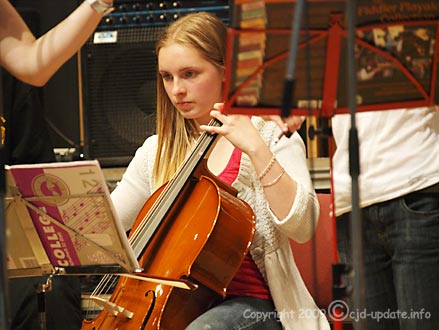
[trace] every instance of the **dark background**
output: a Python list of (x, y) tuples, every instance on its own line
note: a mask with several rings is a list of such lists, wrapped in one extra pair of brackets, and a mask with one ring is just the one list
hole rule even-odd
[[(59, 70), (49, 81), (43, 88), (45, 116), (45, 119), (49, 126), (54, 147), (59, 148), (68, 148), (75, 144), (79, 144), (79, 116), (78, 109), (79, 105), (78, 84), (77, 56), (76, 55), (63, 65)], [(15, 7), (35, 10), (40, 17), (39, 24), (40, 34), (43, 34), (60, 22), (78, 6), (78, 0), (65, 1), (49, 0), (12, 0), (11, 2)]]
[[(228, 0), (186, 0), (176, 1), (114, 0), (115, 11), (103, 19), (96, 32), (117, 32), (117, 41), (112, 43), (93, 43), (93, 35), (75, 56), (62, 66), (43, 88), (44, 115), (58, 160), (66, 161), (82, 159), (98, 159), (102, 167), (123, 167), (128, 165), (136, 150), (155, 129), (156, 68), (155, 43), (163, 27), (178, 17), (194, 10), (203, 10), (213, 12), (226, 21), (229, 16)], [(83, 0), (11, 0), (16, 7), (34, 10), (39, 13), (40, 35), (54, 27), (72, 12)], [(174, 3), (179, 3), (177, 8), (172, 7)]]

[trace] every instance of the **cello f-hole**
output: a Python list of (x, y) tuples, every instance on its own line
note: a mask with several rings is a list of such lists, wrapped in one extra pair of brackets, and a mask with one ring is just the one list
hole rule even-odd
[(151, 292), (152, 296), (152, 299), (147, 313), (144, 318), (141, 326), (140, 329), (143, 330), (145, 329), (146, 325), (150, 318), (155, 306), (156, 298), (155, 292), (153, 290), (149, 290), (145, 293), (145, 297), (147, 297)]

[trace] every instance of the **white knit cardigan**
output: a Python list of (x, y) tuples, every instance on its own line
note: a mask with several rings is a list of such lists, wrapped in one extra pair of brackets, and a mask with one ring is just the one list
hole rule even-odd
[[(273, 143), (280, 131), (273, 122), (267, 122), (258, 117), (252, 117), (252, 121), (266, 142), (270, 146), (278, 161), (286, 171), (297, 183), (297, 192), (295, 200), (288, 216), (284, 219), (278, 219), (271, 211), (256, 173), (248, 156), (243, 153), (238, 176), (232, 186), (238, 190), (238, 197), (244, 200), (252, 207), (256, 217), (256, 229), (254, 238), (249, 251), (268, 285), (276, 308), (284, 329), (289, 330), (329, 330), (329, 325), (325, 316), (318, 308), (308, 291), (302, 279), (295, 263), (289, 241), (289, 237), (301, 243), (309, 240), (312, 236), (317, 223), (319, 212), (319, 205), (312, 184), (306, 162), (304, 143), (296, 132), (290, 139), (281, 139), (277, 144)], [(148, 138), (138, 150), (123, 176), (121, 181), (111, 195), (112, 200), (118, 216), (126, 230), (130, 229), (144, 202), (152, 195), (152, 172), (157, 146), (157, 135)]]

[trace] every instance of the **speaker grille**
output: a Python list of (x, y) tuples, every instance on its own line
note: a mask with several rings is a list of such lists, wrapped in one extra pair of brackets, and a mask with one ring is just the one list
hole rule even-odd
[(86, 159), (99, 159), (101, 166), (126, 166), (132, 158), (136, 149), (141, 145), (146, 138), (154, 133), (156, 122), (156, 75), (157, 67), (155, 51), (155, 43), (164, 27), (143, 27), (139, 28), (123, 29), (117, 31), (117, 43), (108, 43), (94, 44), (92, 39), (85, 45), (84, 76), (85, 134), (86, 143), (84, 151)]

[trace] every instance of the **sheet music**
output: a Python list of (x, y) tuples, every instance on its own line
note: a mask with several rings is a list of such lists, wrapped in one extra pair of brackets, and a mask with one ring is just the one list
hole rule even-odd
[[(118, 220), (109, 196), (109, 191), (98, 162), (93, 161), (7, 166), (8, 185), (6, 218), (8, 230), (7, 234), (8, 242), (7, 265), (9, 270), (40, 267), (44, 269), (47, 264), (57, 267), (104, 265), (121, 265), (129, 272), (140, 269), (122, 226)], [(41, 252), (42, 246), (45, 253)]]
[[(361, 0), (357, 2), (355, 41), (355, 60), (357, 83), (357, 111), (368, 111), (431, 106), (439, 102), (439, 88), (437, 82), (439, 74), (439, 32), (439, 14), (437, 2), (426, 0), (384, 0), (380, 1)], [(296, 0), (262, 0), (249, 3), (244, 0), (231, 1), (231, 28), (228, 32), (228, 46), (225, 94), (225, 112), (262, 115), (279, 113), (285, 85), (285, 76), (290, 45), (291, 25), (295, 11)], [(325, 117), (348, 112), (347, 93), (349, 89), (346, 78), (347, 49), (345, 13), (346, 0), (316, 0), (307, 2), (306, 12), (300, 32), (294, 85), (291, 91), (291, 111), (297, 114)], [(242, 41), (258, 38), (261, 42), (256, 51)], [(248, 61), (250, 55), (253, 62)]]

